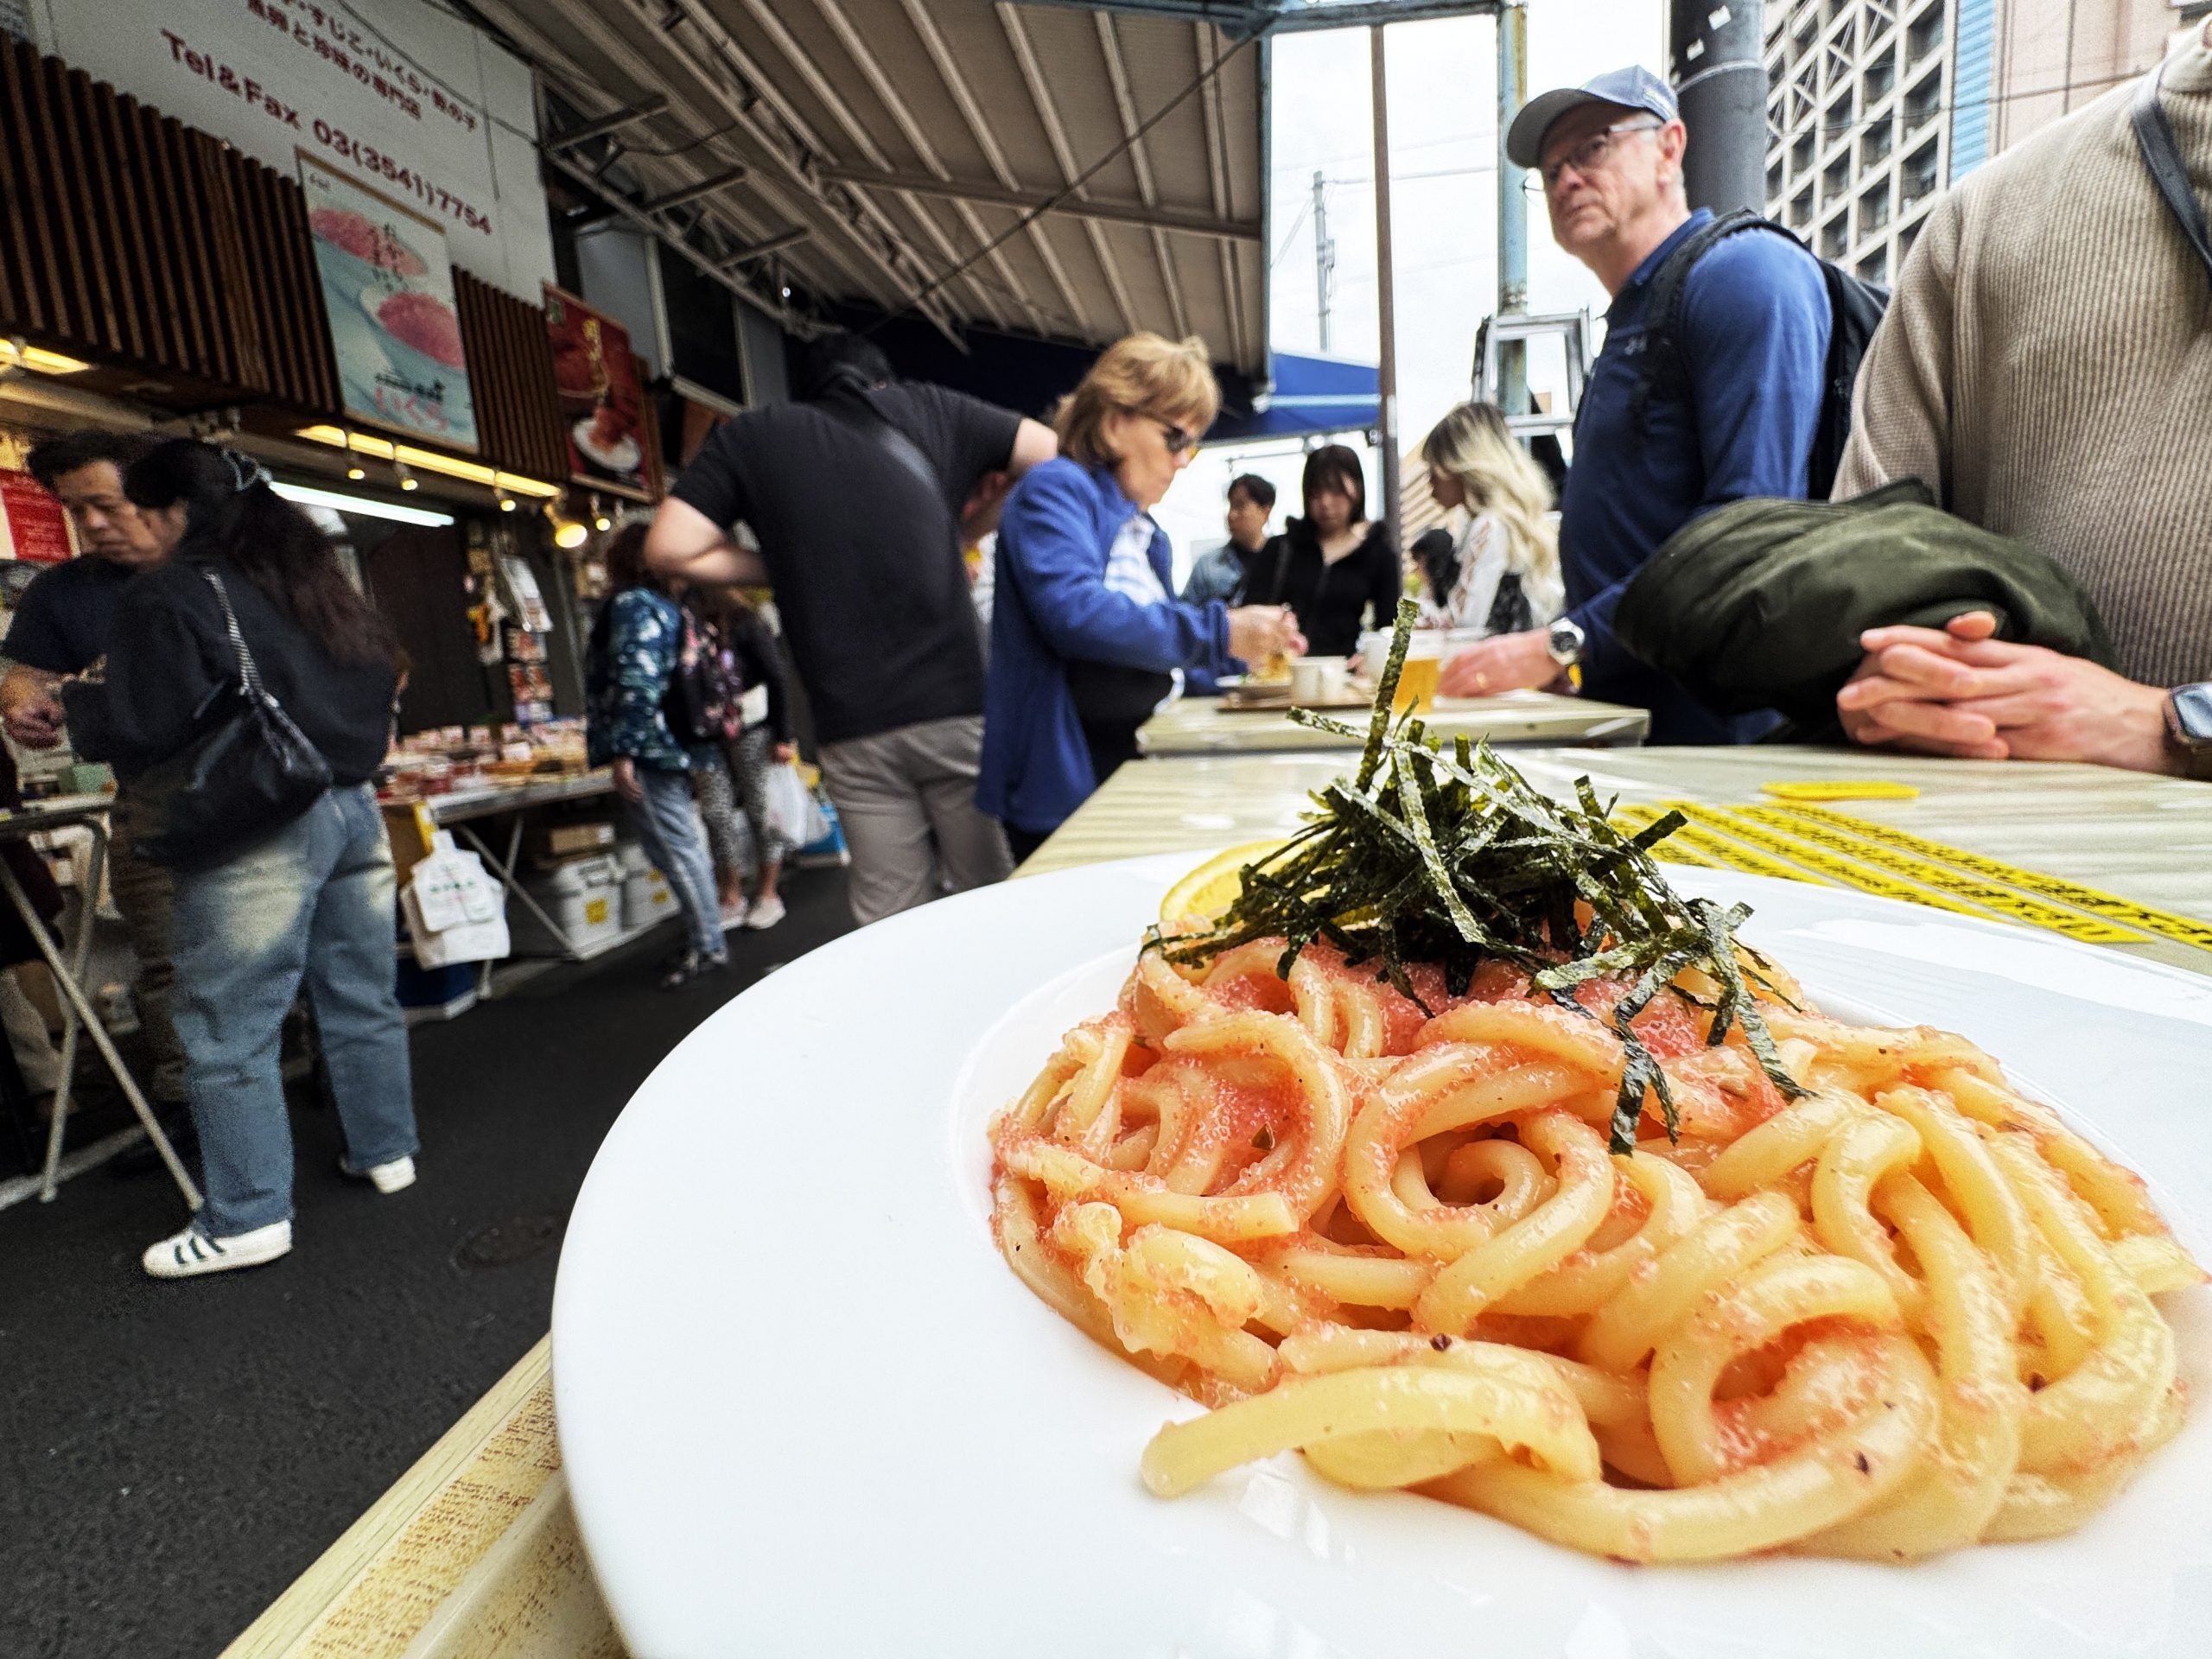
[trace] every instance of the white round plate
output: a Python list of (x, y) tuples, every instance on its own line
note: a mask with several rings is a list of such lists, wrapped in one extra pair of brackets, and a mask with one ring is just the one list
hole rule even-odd
[[(1560, 1549), (1501, 1522), (1410, 1494), (1358, 1495), (1327, 1485), (1287, 1454), (1166, 1503), (1141, 1488), (1138, 1456), (1159, 1424), (1198, 1408), (1065, 1325), (1003, 1267), (987, 1230), (985, 1125), (1077, 1021), (1108, 1008), (1166, 885), (1197, 861), (1177, 854), (1013, 882), (903, 913), (809, 954), (728, 1004), (657, 1068), (609, 1134), (575, 1205), (556, 1287), (554, 1363), (561, 1446), (586, 1547), (624, 1636), (643, 1659), (713, 1654), (1152, 1659), (1405, 1659), (1408, 1655), (1849, 1658), (2203, 1655), (2212, 1618), (2212, 1334), (2202, 1291), (2166, 1299), (2197, 1402), (2189, 1424), (2117, 1503), (2069, 1539), (1972, 1549), (1908, 1568), (1782, 1557), (1700, 1568), (1626, 1567)], [(1745, 931), (1840, 1015), (1960, 1030), (2146, 1177), (2163, 1211), (2201, 1260), (2212, 1239), (2212, 981), (2025, 931), (1831, 889), (1685, 870), (1681, 887), (1754, 904)]]

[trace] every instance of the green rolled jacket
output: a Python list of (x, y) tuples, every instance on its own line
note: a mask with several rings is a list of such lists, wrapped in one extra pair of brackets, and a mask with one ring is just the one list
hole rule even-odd
[(1845, 502), (1753, 499), (1732, 503), (1696, 518), (1663, 544), (1627, 588), (1613, 621), (1617, 636), (1630, 652), (1672, 677), (1699, 701), (1724, 715), (1777, 709), (1789, 724), (1774, 736), (1799, 741), (1841, 741), (1834, 696), (1863, 660), (1859, 634), (1876, 626), (1911, 625), (1936, 629), (1969, 610), (1993, 613), (1999, 639), (2037, 645), (2113, 667), (2113, 645), (2087, 593), (2071, 575), (2024, 543), (1984, 530), (1942, 511), (1922, 480), (1907, 477)]

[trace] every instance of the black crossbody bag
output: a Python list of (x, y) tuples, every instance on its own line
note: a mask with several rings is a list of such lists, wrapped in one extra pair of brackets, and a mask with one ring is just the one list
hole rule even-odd
[(2144, 79), (2131, 105), (2131, 118), (2142, 158), (2156, 186), (2205, 268), (2209, 277), (2212, 277), (2212, 232), (2209, 232), (2204, 208), (2196, 194), (2159, 96), (2164, 64)]
[(176, 753), (147, 769), (130, 786), (143, 806), (149, 828), (134, 842), (140, 855), (156, 864), (186, 869), (211, 867), (272, 834), (305, 812), (334, 781), (329, 764), (263, 684), (219, 574), (201, 569), (221, 606), (237, 664), (237, 678), (221, 683), (194, 713), (194, 737)]

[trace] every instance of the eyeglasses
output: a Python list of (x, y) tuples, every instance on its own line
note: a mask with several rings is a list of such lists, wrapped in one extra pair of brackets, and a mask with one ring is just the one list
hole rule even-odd
[(1570, 148), (1564, 155), (1541, 165), (1539, 170), (1546, 190), (1555, 188), (1564, 170), (1571, 166), (1579, 175), (1586, 176), (1603, 162), (1618, 137), (1627, 134), (1659, 130), (1666, 124), (1649, 118), (1625, 122), (1599, 130)]
[(1151, 417), (1161, 429), (1166, 454), (1172, 458), (1179, 455), (1194, 448), (1196, 440), (1192, 435), (1178, 426), (1155, 417)]

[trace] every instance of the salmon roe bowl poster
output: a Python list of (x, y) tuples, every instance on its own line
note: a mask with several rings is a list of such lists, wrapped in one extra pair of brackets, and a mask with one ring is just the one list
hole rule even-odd
[(435, 220), (302, 154), (300, 169), (345, 411), (354, 421), (470, 452), (477, 448), (478, 437), (444, 231)]
[(549, 284), (543, 292), (562, 418), (568, 434), (573, 482), (647, 501), (658, 499), (661, 490), (659, 456), (639, 367), (624, 327), (573, 296)]

